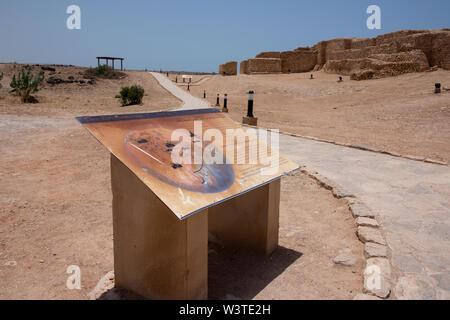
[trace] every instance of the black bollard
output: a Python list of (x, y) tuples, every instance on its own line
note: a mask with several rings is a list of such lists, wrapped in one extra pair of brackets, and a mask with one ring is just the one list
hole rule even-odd
[(206, 90), (204, 90), (203, 98), (206, 99)]
[(220, 96), (221, 95), (217, 94), (217, 99), (216, 106), (220, 106)]
[(224, 101), (223, 105), (222, 112), (228, 113), (227, 104), (227, 94), (224, 94)]
[(435, 93), (441, 93), (441, 84), (439, 83), (435, 83)]
[(190, 91), (190, 84), (188, 82), (187, 91)]
[(342, 82), (343, 81), (343, 77), (341, 76), (339, 76), (339, 78), (338, 82)]
[(248, 94), (248, 108), (247, 117), (252, 118), (254, 117), (253, 112), (253, 100), (254, 92), (252, 89)]
[(314, 78), (313, 74), (311, 74), (310, 79), (313, 79)]
[(178, 80), (177, 75), (175, 81), (177, 84)]
[(243, 124), (254, 126), (257, 126), (257, 120), (258, 120), (253, 114), (254, 95), (254, 91), (252, 89), (248, 94), (248, 107), (247, 116), (243, 117)]

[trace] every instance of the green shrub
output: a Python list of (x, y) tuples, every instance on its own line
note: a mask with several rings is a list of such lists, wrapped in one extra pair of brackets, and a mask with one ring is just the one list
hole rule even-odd
[(127, 75), (126, 74), (122, 72), (114, 70), (111, 68), (105, 65), (100, 65), (100, 66), (86, 70), (85, 75), (89, 77), (95, 77), (107, 79), (119, 79), (123, 78)]
[(122, 106), (132, 105), (136, 104), (140, 104), (142, 103), (142, 99), (144, 95), (144, 90), (141, 86), (133, 85), (134, 86), (126, 87), (122, 87), (120, 93), (121, 100)]
[(23, 103), (36, 102), (36, 100), (31, 95), (31, 93), (37, 92), (44, 79), (44, 72), (40, 71), (37, 75), (31, 74), (32, 67), (26, 67), (28, 68), (23, 68), (19, 74), (15, 75), (14, 74), (9, 86), (13, 89), (9, 92), (13, 92), (20, 96)]

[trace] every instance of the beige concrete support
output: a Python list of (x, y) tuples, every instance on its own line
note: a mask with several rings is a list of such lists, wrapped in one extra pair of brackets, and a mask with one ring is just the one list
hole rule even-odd
[(113, 199), (114, 262), (115, 278), (115, 286), (130, 290), (146, 298), (153, 299), (207, 299), (208, 237), (208, 225), (207, 210), (196, 214), (182, 221), (178, 219), (150, 189), (133, 174), (131, 170), (113, 155), (111, 155), (111, 175)]
[(248, 249), (267, 254), (272, 253), (278, 246), (279, 214), (280, 192), (280, 180), (278, 179), (268, 184), (208, 209), (208, 215), (209, 233), (212, 235), (211, 240), (218, 239), (226, 245)]

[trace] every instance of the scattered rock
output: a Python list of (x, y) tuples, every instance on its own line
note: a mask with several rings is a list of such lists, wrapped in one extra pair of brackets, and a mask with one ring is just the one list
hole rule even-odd
[(13, 260), (11, 261), (7, 261), (9, 262), (4, 263), (4, 266), (13, 267), (17, 265), (17, 262)]
[(390, 280), (391, 274), (391, 270), (389, 262), (386, 258), (369, 258), (367, 262), (366, 268), (364, 272), (364, 284), (363, 293), (377, 296), (384, 299), (389, 297), (391, 291)]
[(386, 245), (386, 242), (380, 231), (376, 229), (368, 227), (358, 227), (357, 231), (357, 235), (361, 242), (365, 243), (367, 242), (371, 242), (379, 244)]
[(346, 253), (341, 253), (333, 259), (333, 262), (338, 265), (348, 266), (352, 266), (356, 263), (356, 259), (353, 255)]
[(382, 300), (382, 299), (372, 295), (364, 294), (358, 294), (352, 299), (355, 300)]
[(359, 203), (354, 203), (349, 206), (354, 218), (357, 219), (355, 218), (361, 217), (374, 218), (374, 214), (372, 213), (368, 207), (363, 204)]
[(362, 226), (378, 228), (379, 227), (379, 223), (374, 219), (365, 217), (358, 217), (356, 220), (357, 227), (358, 226)]
[(384, 245), (374, 243), (370, 242), (366, 242), (365, 244), (365, 248), (364, 253), (366, 258), (383, 257), (387, 257), (387, 247)]

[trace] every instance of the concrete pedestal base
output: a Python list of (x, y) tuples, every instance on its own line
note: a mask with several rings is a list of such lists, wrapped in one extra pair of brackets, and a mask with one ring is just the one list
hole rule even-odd
[(146, 298), (153, 299), (207, 299), (208, 237), (208, 227), (207, 212), (200, 212), (185, 220), (181, 221), (163, 204), (149, 188), (134, 175), (132, 171), (111, 154), (111, 175), (113, 199), (114, 262), (115, 278), (115, 285), (120, 288), (128, 289)]
[(207, 299), (208, 275), (208, 230), (217, 239), (228, 245), (252, 250), (266, 254), (273, 252), (278, 246), (280, 187), (280, 179), (193, 215), (181, 222), (150, 189), (127, 167), (113, 155), (111, 155), (111, 175), (113, 199), (114, 265), (116, 287), (132, 291), (146, 298), (171, 300), (180, 299)]
[(253, 117), (243, 117), (242, 123), (247, 125), (256, 126), (257, 126), (257, 119), (259, 118)]
[(224, 244), (234, 247), (247, 249), (259, 252), (265, 254), (270, 254), (278, 247), (279, 215), (280, 189), (280, 180), (276, 180), (268, 184), (208, 209), (208, 213), (209, 233), (212, 235), (211, 239), (217, 239)]
[(228, 108), (222, 108), (222, 112), (224, 113), (228, 113)]

